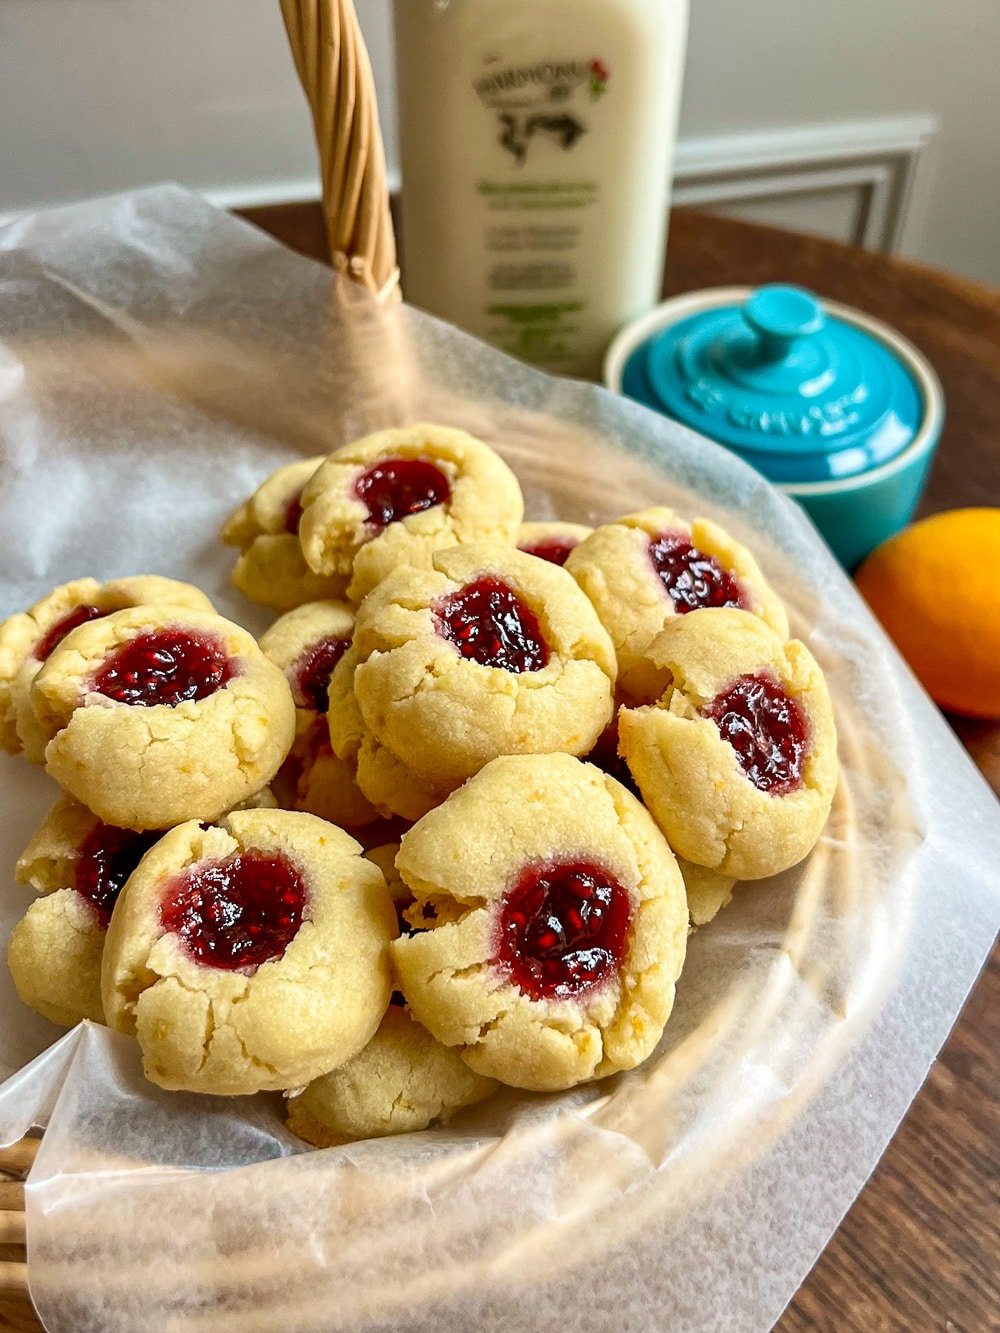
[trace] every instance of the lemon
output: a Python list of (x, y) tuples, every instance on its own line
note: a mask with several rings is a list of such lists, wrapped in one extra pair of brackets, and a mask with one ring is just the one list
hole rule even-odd
[(856, 572), (856, 585), (927, 691), (942, 708), (976, 717), (1000, 720), (1000, 508), (970, 508), (938, 514), (918, 522), (880, 546)]

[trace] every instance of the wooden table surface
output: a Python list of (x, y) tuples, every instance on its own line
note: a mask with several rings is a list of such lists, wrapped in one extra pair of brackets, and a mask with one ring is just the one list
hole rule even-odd
[[(783, 1333), (830, 1329), (831, 1333), (921, 1333), (925, 1330), (971, 1333), (1000, 1328), (1000, 1129), (997, 1112), (1000, 1090), (996, 1057), (1000, 1044), (1000, 951), (995, 950), (952, 1033), (882, 1161), (776, 1327)], [(879, 317), (909, 337), (930, 358), (942, 380), (947, 404), (946, 428), (921, 512), (977, 505), (1000, 506), (1000, 292), (925, 267), (820, 239), (680, 209), (671, 220), (665, 294), (718, 285), (791, 282)], [(324, 259), (325, 239), (317, 205), (295, 204), (249, 211), (244, 215), (294, 248)], [(996, 792), (1000, 795), (1000, 726), (949, 719)]]

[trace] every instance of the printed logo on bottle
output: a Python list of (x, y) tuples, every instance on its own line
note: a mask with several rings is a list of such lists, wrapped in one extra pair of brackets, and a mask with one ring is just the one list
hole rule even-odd
[(604, 61), (596, 57), (589, 60), (544, 60), (528, 65), (492, 69), (476, 80), (475, 89), (482, 103), (497, 114), (497, 141), (522, 165), (526, 160), (533, 143), (539, 139), (554, 143), (563, 150), (570, 151), (588, 131), (588, 122), (581, 113), (588, 103), (597, 102), (606, 92), (611, 72)]

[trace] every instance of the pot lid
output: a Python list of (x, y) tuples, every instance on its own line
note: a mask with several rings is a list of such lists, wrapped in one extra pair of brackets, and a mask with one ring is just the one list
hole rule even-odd
[(859, 475), (892, 459), (915, 438), (925, 409), (915, 376), (895, 349), (872, 332), (870, 322), (851, 323), (850, 312), (836, 306), (836, 315), (808, 291), (790, 286), (765, 286), (755, 290), (743, 304), (720, 304), (712, 291), (682, 299), (683, 317), (671, 322), (671, 301), (662, 308), (663, 322), (633, 349), (622, 369), (622, 392), (731, 448), (775, 482), (813, 482)]

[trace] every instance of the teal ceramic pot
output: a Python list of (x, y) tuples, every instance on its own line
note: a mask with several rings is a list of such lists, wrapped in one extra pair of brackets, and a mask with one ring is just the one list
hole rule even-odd
[(843, 565), (852, 570), (871, 550), (910, 522), (926, 481), (944, 419), (943, 393), (933, 369), (916, 348), (891, 328), (861, 313), (790, 286), (723, 288), (691, 293), (664, 303), (625, 328), (612, 343), (605, 361), (605, 383), (611, 388), (673, 418), (734, 451), (804, 507)]

